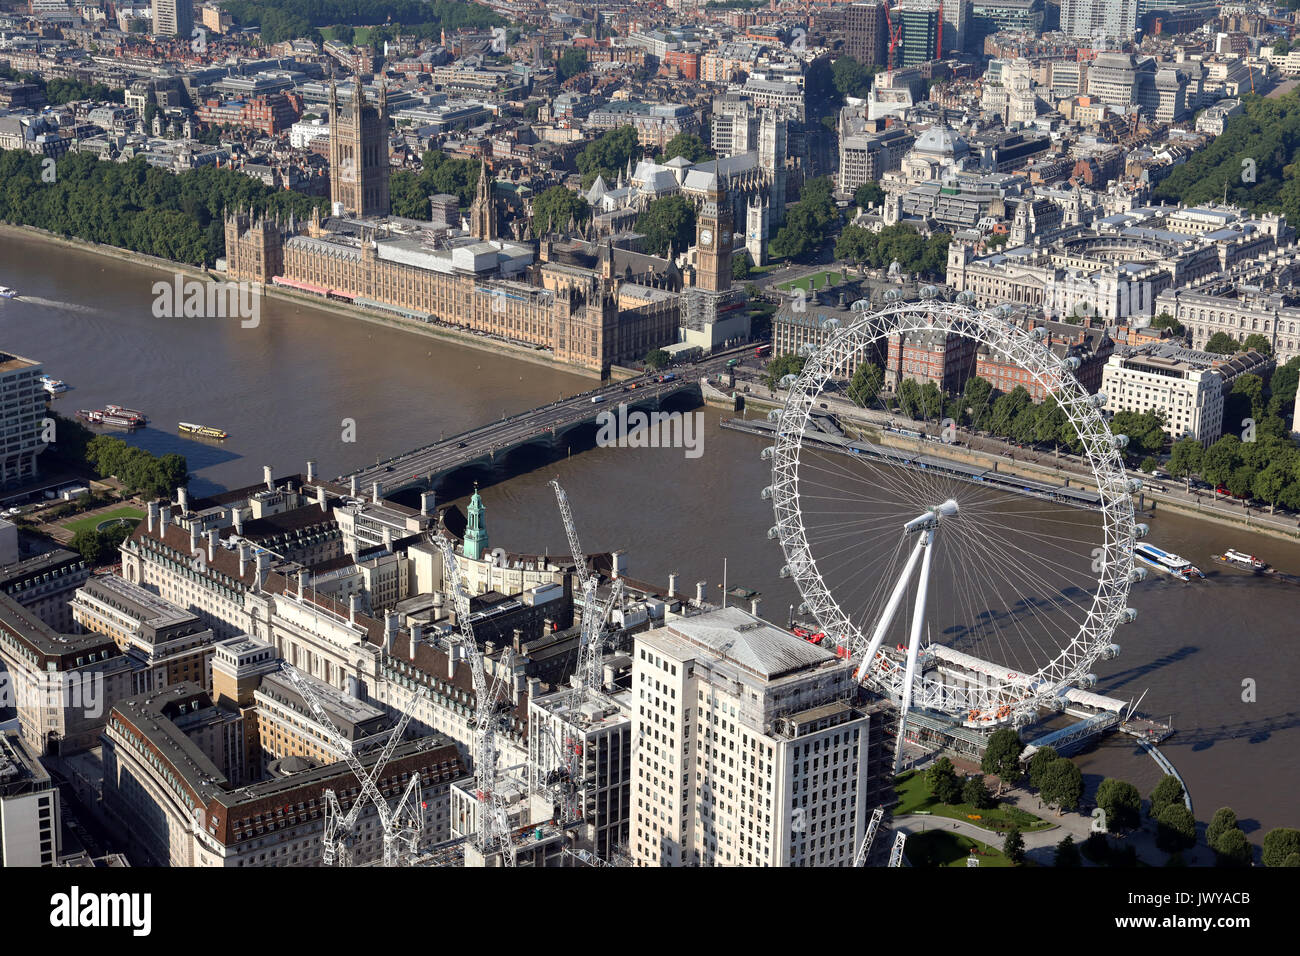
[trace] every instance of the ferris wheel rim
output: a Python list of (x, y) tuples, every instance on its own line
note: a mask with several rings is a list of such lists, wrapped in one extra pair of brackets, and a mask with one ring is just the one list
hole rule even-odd
[[(1071, 640), (1032, 674), (1008, 666), (1008, 679), (993, 679), (988, 688), (975, 694), (976, 708), (998, 713), (996, 724), (1009, 720), (1020, 723), (1041, 706), (1057, 706), (1066, 686), (1080, 681), (1111, 647), (1115, 628), (1127, 618), (1136, 523), (1121, 451), (1094, 401), (1072, 373), (1072, 367), (1043, 346), (1033, 334), (1008, 321), (998, 313), (932, 298), (921, 302), (894, 302), (878, 309), (851, 310), (852, 320), (840, 325), (821, 346), (807, 350), (805, 366), (789, 387), (786, 403), (779, 412), (771, 455), (771, 484), (763, 496), (770, 497), (776, 522), (770, 535), (779, 540), (786, 561), (781, 574), (794, 580), (806, 608), (826, 635), (836, 635), (854, 660), (861, 658), (869, 642), (862, 628), (840, 607), (818, 568), (803, 520), (799, 487), (799, 462), (809, 418), (826, 383), (866, 347), (893, 334), (946, 331), (969, 337), (1025, 370), (1054, 395), (1084, 447), (1083, 458), (1092, 471), (1093, 487), (1099, 495), (1103, 530), (1096, 586), (1087, 612)], [(863, 668), (865, 679), (890, 696), (901, 690), (901, 669), (889, 666), (881, 654)], [(969, 703), (956, 709), (917, 693), (917, 703), (957, 716)]]

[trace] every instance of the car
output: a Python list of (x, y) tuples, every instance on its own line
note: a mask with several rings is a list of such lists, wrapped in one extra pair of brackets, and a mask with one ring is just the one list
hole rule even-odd
[(19, 507), (9, 507), (4, 513), (9, 516), (14, 516), (20, 514), (22, 509)]
[(467, 442), (463, 441), (462, 441), (457, 444), (457, 448), (463, 448), (467, 446)]
[(591, 403), (599, 403), (604, 401), (605, 399), (603, 395), (596, 395), (591, 397)]

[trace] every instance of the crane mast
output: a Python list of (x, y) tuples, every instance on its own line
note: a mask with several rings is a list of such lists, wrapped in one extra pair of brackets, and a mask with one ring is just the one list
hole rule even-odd
[(883, 807), (877, 807), (873, 812), (863, 841), (854, 859), (853, 867), (860, 867), (864, 866), (884, 813)]
[[(414, 704), (424, 693), (423, 687), (411, 697), (398, 723), (370, 771), (366, 771), (349, 742), (343, 738), (328, 715), (318, 696), (296, 668), (286, 662), (281, 667), (325, 731), (327, 742), (347, 763), (362, 791), (347, 813), (343, 813), (336, 792), (331, 789), (325, 791), (325, 819), (322, 861), (325, 865), (351, 865), (351, 841), (359, 815), (368, 800), (374, 804), (380, 817), (383, 836), (383, 859), (385, 867), (401, 865), (405, 852), (413, 852), (423, 826), (423, 809), (419, 789), (419, 775), (415, 773), (394, 810), (378, 788), (376, 781), (402, 737), (411, 718)], [(415, 811), (409, 808), (413, 800)]]
[(498, 787), (498, 756), (495, 739), (498, 705), (505, 689), (499, 671), (489, 682), (484, 657), (475, 640), (470, 619), (470, 597), (463, 584), (453, 544), (445, 535), (438, 534), (435, 539), (442, 552), (444, 569), (444, 590), (453, 601), (458, 625), (452, 631), (449, 655), (458, 651), (469, 660), (476, 698), (473, 750), (476, 792), (480, 808), (480, 818), (477, 836), (478, 846), (484, 857), (500, 845), (507, 865), (515, 864), (515, 848), (511, 839), (508, 815)]

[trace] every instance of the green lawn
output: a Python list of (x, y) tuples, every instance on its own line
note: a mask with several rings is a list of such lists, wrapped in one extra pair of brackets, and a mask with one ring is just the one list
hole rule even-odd
[[(367, 44), (371, 33), (374, 28), (367, 26), (357, 26), (355, 30), (353, 41), (353, 46), (363, 46)], [(319, 28), (323, 40), (333, 40), (337, 38), (334, 35), (334, 28), (332, 26)]]
[(931, 793), (925, 781), (924, 773), (910, 771), (896, 778), (895, 788), (899, 801), (892, 811), (895, 816), (919, 812), (928, 812), (938, 817), (963, 820), (985, 829), (1001, 833), (1017, 825), (1022, 832), (1052, 828), (1055, 824), (1008, 804), (1000, 804), (994, 809), (977, 809), (968, 804), (949, 805), (938, 802)]
[(907, 839), (904, 852), (912, 866), (966, 867), (972, 848), (976, 851), (981, 867), (1011, 867), (1011, 863), (1000, 851), (984, 843), (950, 831), (931, 830), (921, 833), (910, 834)]
[(144, 517), (144, 513), (138, 509), (124, 506), (113, 510), (82, 518), (65, 525), (74, 535), (82, 530), (93, 530), (102, 522), (116, 518), (122, 518), (138, 520)]
[(790, 291), (798, 287), (808, 291), (810, 281), (815, 280), (818, 290), (824, 288), (829, 277), (832, 286), (841, 281), (841, 273), (837, 271), (825, 271), (815, 273), (778, 285), (777, 288), (784, 291)]

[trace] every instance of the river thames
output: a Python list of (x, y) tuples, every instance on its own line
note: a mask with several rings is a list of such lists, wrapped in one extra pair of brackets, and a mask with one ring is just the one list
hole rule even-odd
[[(39, 360), (71, 387), (53, 403), (63, 415), (113, 402), (146, 411), (152, 424), (128, 439), (156, 453), (179, 452), (189, 459), (194, 495), (259, 482), (263, 464), (280, 474), (302, 471), (313, 457), (324, 475), (336, 475), (456, 432), (592, 387), (587, 377), (366, 322), (283, 299), (263, 299), (257, 328), (243, 328), (237, 319), (155, 318), (152, 285), (171, 274), (40, 240), (0, 234), (0, 283), (18, 288), (22, 299), (0, 301), (0, 348)], [(1299, 825), (1294, 795), (1300, 787), (1300, 668), (1297, 650), (1300, 587), (1210, 566), (1210, 555), (1231, 546), (1263, 557), (1282, 570), (1300, 574), (1300, 545), (1170, 514), (1152, 518), (1150, 540), (1199, 564), (1208, 578), (1194, 585), (1155, 575), (1134, 587), (1130, 602), (1140, 617), (1116, 635), (1122, 655), (1097, 665), (1098, 693), (1141, 702), (1141, 711), (1172, 722), (1177, 732), (1161, 747), (1187, 782), (1202, 823), (1221, 805), (1233, 806), (1253, 843), (1270, 827)], [(704, 580), (717, 600), (726, 560), (727, 584), (762, 592), (765, 616), (782, 623), (798, 597), (791, 583), (778, 577), (782, 552), (767, 536), (773, 513), (759, 493), (770, 480), (758, 437), (719, 428), (724, 413), (704, 408), (703, 455), (663, 448), (594, 448), (483, 489), (492, 544), (520, 552), (568, 551), (549, 480), (557, 476), (568, 492), (587, 551), (626, 550), (631, 578), (663, 584), (676, 571), (685, 590)], [(1117, 733), (1077, 759), (1091, 790), (1106, 775), (1128, 778), (1146, 795), (1160, 774), (1152, 760)], [(218, 426), (231, 436), (220, 445), (183, 438), (174, 430), (180, 420)]]

